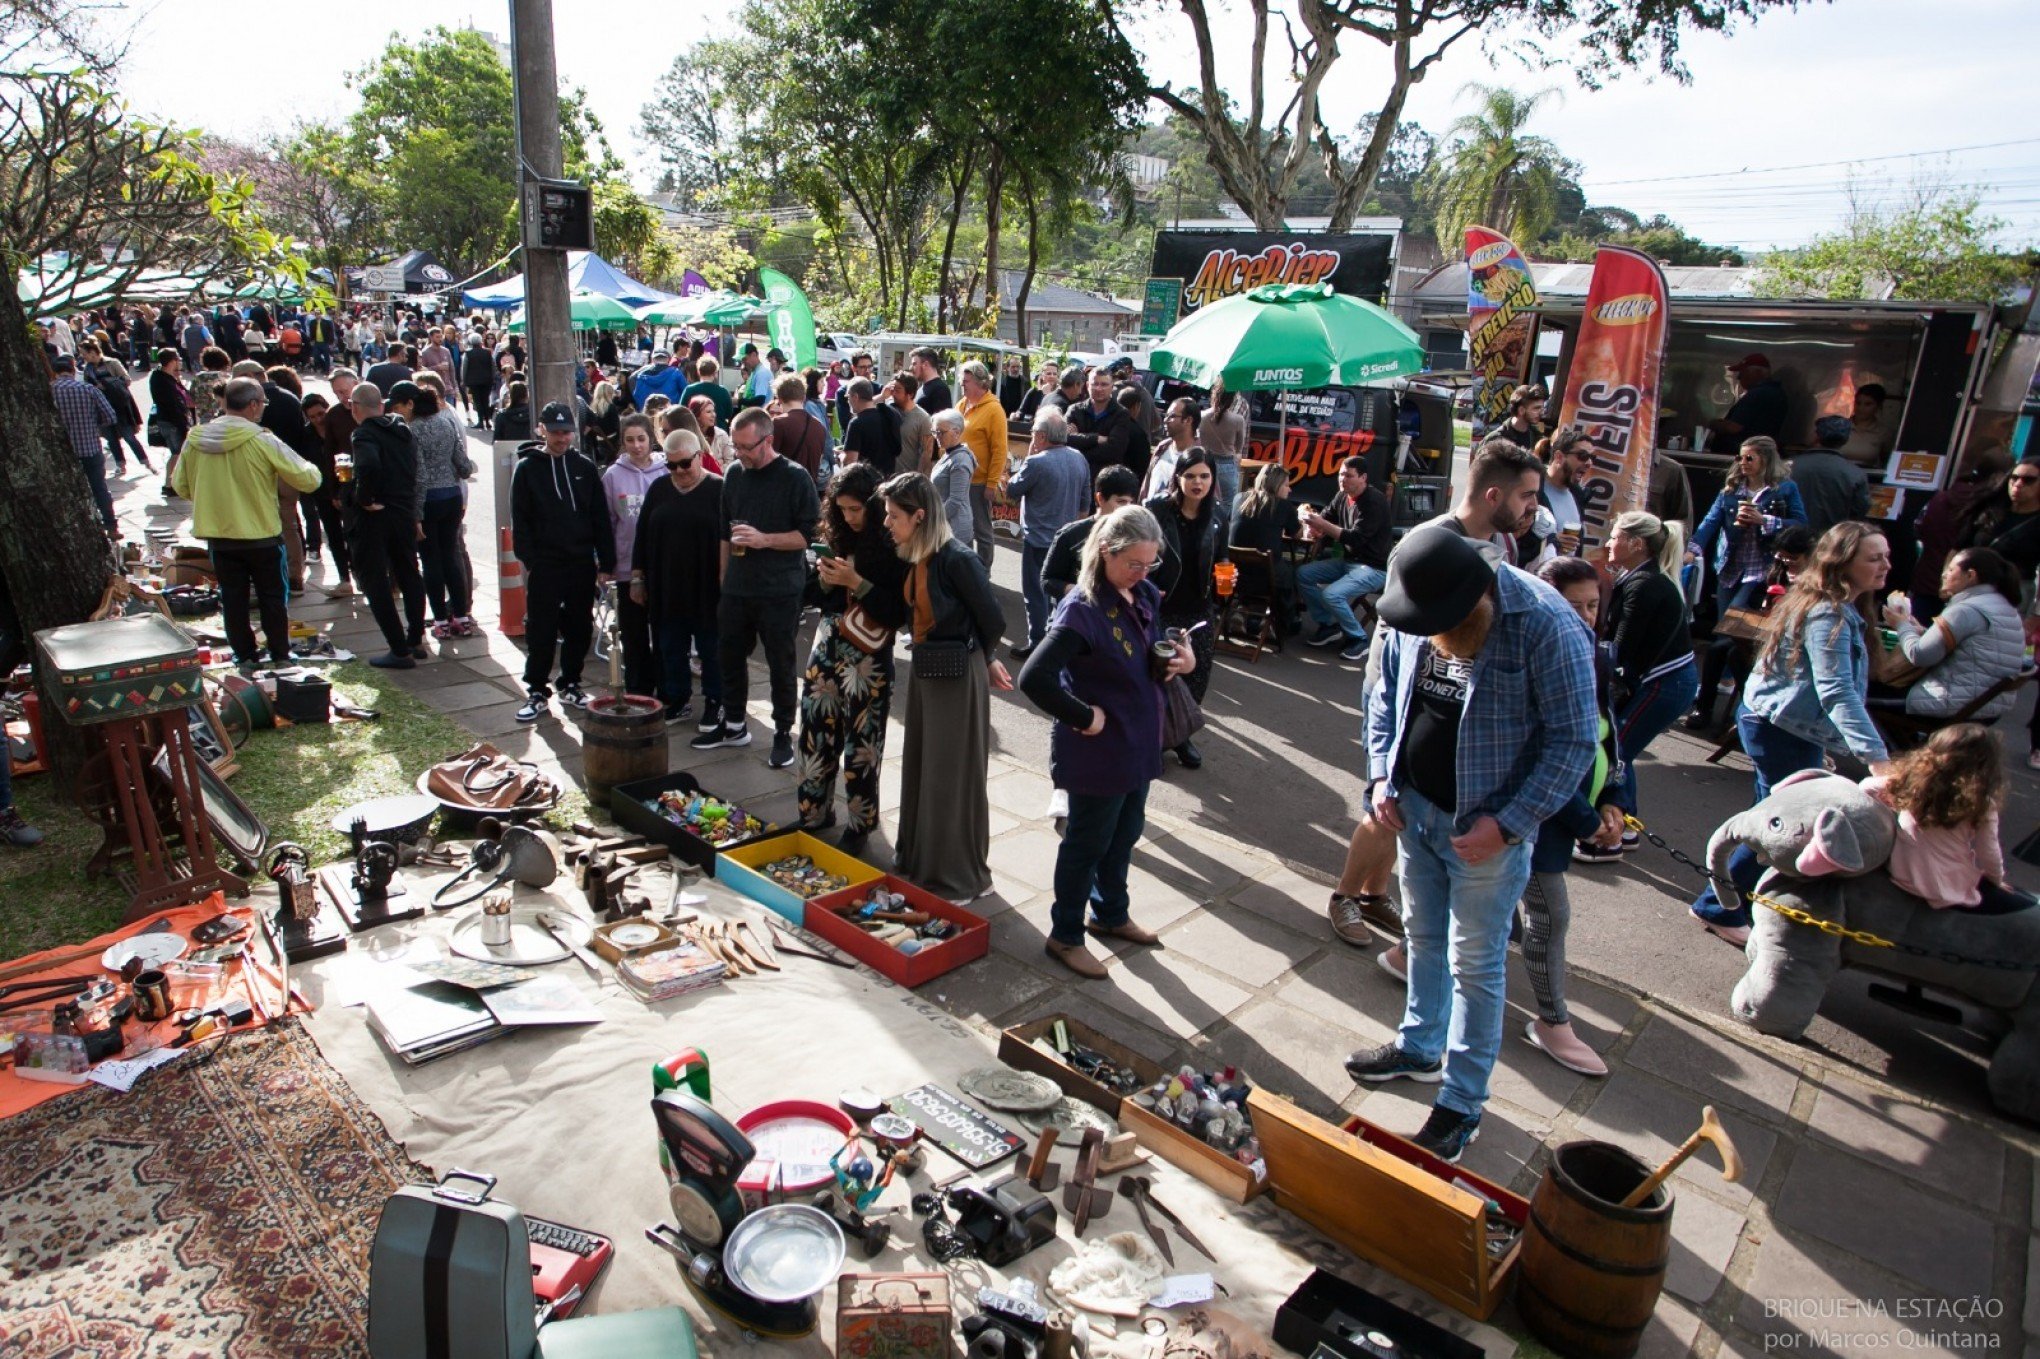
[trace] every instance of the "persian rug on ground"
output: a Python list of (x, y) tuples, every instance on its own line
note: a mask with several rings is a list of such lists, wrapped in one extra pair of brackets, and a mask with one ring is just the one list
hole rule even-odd
[(0, 1353), (15, 1359), (292, 1359), (365, 1354), (369, 1248), (380, 1207), (397, 1185), (426, 1179), (320, 1055), (296, 1019), (151, 1071), (125, 1096), (91, 1084), (7, 1121), (0, 1131)]

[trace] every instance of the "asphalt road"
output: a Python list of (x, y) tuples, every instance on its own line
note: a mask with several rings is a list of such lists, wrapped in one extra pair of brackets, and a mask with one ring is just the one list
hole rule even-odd
[[(1220, 655), (1206, 704), (1208, 725), (1197, 739), (1205, 764), (1191, 772), (1165, 756), (1165, 776), (1150, 792), (1150, 808), (1256, 845), (1328, 884), (1338, 876), (1361, 795), (1360, 666), (1339, 661), (1335, 653), (1293, 645), (1256, 663)], [(1686, 910), (1701, 880), (1662, 851), (1647, 845), (1615, 864), (1576, 865), (1571, 877), (1573, 916), (1568, 945), (1569, 966), (1697, 1012), (1721, 1015), (1743, 966), (1743, 954), (1703, 931)], [(1978, 1068), (1995, 1040), (1972, 1012), (1963, 1027), (1923, 1022), (1868, 997), (1868, 979), (1855, 974), (1838, 979), (1808, 1040), (1843, 1064), (1867, 1070), (1924, 1095), (1978, 1108), (1982, 1090)], [(1713, 746), (1676, 727), (1658, 740), (1640, 767), (1642, 820), (1672, 845), (1701, 860), (1713, 827), (1750, 803), (1750, 765), (1738, 752), (1717, 766), (1704, 763)], [(2003, 819), (2008, 851), (2040, 823), (2040, 778), (2024, 767), (2026, 698), (2014, 718), (2004, 721), (2012, 795)], [(994, 741), (1007, 753), (1046, 771), (1049, 724), (1017, 694), (994, 694)], [(1010, 638), (1025, 635), (1019, 596), (1019, 551), (1002, 540), (992, 575), (1006, 602)], [(2040, 891), (2040, 869), (2012, 860), (2013, 884)]]

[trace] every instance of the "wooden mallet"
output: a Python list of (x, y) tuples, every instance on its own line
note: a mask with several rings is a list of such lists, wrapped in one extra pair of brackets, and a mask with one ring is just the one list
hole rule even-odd
[(1731, 1182), (1740, 1181), (1743, 1166), (1738, 1152), (1711, 1105), (1703, 1107), (1700, 1127), (1690, 1136), (1633, 1191), (1620, 1203), (1623, 1208), (1640, 1207), (1678, 1167), (1697, 1150), (1703, 1141), (1712, 1143), (1721, 1157), (1723, 1178)]

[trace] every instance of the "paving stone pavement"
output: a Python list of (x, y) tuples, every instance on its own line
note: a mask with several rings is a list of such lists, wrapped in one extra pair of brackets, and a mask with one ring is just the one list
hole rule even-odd
[[(1578, 971), (1568, 987), (1578, 1029), (1611, 1065), (1610, 1077), (1593, 1080), (1560, 1069), (1522, 1039), (1530, 995), (1520, 968), (1511, 968), (1506, 1036), (1482, 1133), (1464, 1163), (1527, 1196), (1559, 1144), (1584, 1138), (1612, 1141), (1654, 1164), (1696, 1127), (1702, 1105), (1715, 1104), (1747, 1163), (1744, 1184), (1725, 1184), (1705, 1150), (1678, 1171), (1668, 1283), (1641, 1352), (1652, 1359), (1896, 1349), (1918, 1354), (2009, 1355), (2040, 1348), (2040, 1203), (2034, 1195), (2035, 1130), (1984, 1114), (1941, 1107), (1807, 1048), (1761, 1038), (1712, 1013), (1696, 1013)], [(1405, 1134), (1420, 1126), (1429, 1103), (1420, 1086), (1355, 1087), (1339, 1065), (1346, 1052), (1390, 1038), (1402, 1011), (1402, 988), (1364, 953), (1335, 939), (1324, 920), (1329, 883), (1309, 866), (1281, 863), (1252, 846), (1252, 820), (1192, 826), (1155, 812), (1134, 858), (1133, 916), (1162, 933), (1161, 949), (1113, 948), (1106, 982), (1079, 982), (1043, 956), (1057, 835), (1045, 814), (1050, 787), (1041, 768), (995, 750), (990, 773), (995, 894), (978, 905), (994, 926), (991, 955), (925, 986), (926, 999), (987, 1032), (1048, 1013), (1069, 1013), (1162, 1063), (1237, 1064), (1256, 1081), (1329, 1118), (1353, 1113)], [(510, 717), (521, 695), (519, 646), (493, 633), (452, 643), (395, 682), (470, 730), (569, 779), (580, 777), (580, 743), (571, 714), (522, 728)], [(704, 755), (687, 747), (691, 724), (673, 733), (670, 765), (778, 820), (792, 819), (794, 775), (765, 768), (763, 743)], [(293, 611), (363, 656), (381, 648), (364, 606), (311, 591)], [(498, 603), (484, 493), (477, 492), (468, 538), (480, 570), (474, 616), (492, 624)], [(886, 864), (898, 806), (900, 734), (894, 729), (882, 780), (884, 821), (867, 857)], [(153, 499), (152, 480), (122, 488), (122, 513), (133, 530), (179, 517)], [(1492, 1354), (1512, 1348), (1493, 1328), (1472, 1328)], [(1397, 1281), (1361, 1268), (1363, 1283), (1407, 1296)], [(752, 703), (754, 733), (770, 735), (766, 702)]]

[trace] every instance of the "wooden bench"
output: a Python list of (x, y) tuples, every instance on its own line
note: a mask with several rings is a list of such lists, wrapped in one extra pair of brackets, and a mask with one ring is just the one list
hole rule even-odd
[(1264, 651), (1282, 652), (1283, 648), (1273, 565), (1269, 554), (1251, 548), (1232, 547), (1229, 556), (1237, 571), (1233, 591), (1223, 602), (1218, 622), (1218, 645), (1221, 650), (1257, 663)]

